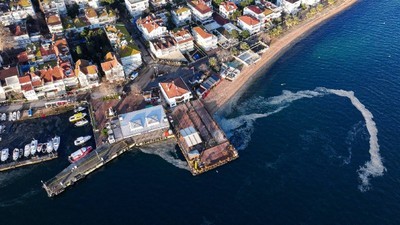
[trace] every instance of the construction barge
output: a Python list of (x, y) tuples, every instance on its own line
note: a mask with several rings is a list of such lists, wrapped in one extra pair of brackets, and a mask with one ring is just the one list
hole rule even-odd
[(48, 154), (41, 156), (35, 156), (25, 160), (20, 161), (16, 161), (4, 164), (0, 164), (0, 172), (1, 172), (13, 169), (20, 167), (31, 165), (54, 159), (58, 157), (57, 151), (53, 153)]

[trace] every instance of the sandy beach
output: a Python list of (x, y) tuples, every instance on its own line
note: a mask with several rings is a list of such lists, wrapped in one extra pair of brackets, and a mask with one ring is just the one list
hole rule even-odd
[(205, 105), (211, 114), (213, 114), (223, 109), (228, 109), (235, 104), (241, 93), (251, 84), (254, 79), (260, 75), (263, 75), (266, 71), (279, 57), (293, 46), (297, 42), (306, 35), (313, 31), (319, 25), (333, 16), (341, 12), (357, 2), (357, 0), (342, 0), (342, 1), (326, 9), (315, 17), (301, 23), (287, 32), (277, 39), (273, 40), (269, 50), (265, 52), (257, 63), (243, 69), (241, 74), (233, 82), (224, 80), (210, 92), (204, 102)]

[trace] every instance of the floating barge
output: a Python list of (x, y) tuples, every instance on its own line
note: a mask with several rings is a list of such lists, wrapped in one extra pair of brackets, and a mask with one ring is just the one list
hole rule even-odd
[(193, 101), (178, 105), (171, 113), (172, 121), (171, 121), (178, 144), (187, 162), (191, 172), (194, 176), (223, 165), (239, 157), (238, 152), (229, 141), (222, 130), (205, 108), (200, 100)]
[(13, 169), (20, 167), (26, 166), (39, 163), (46, 161), (48, 161), (54, 159), (58, 157), (58, 155), (56, 152), (54, 153), (47, 154), (43, 156), (35, 156), (29, 159), (18, 161), (16, 161), (4, 164), (0, 164), (0, 172), (8, 170)]

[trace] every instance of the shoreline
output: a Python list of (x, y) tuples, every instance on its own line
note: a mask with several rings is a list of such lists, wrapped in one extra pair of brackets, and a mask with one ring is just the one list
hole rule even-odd
[(340, 3), (337, 3), (311, 19), (306, 21), (291, 29), (273, 42), (268, 50), (264, 53), (259, 61), (255, 64), (245, 68), (238, 77), (233, 81), (224, 80), (210, 92), (206, 99), (203, 99), (203, 103), (211, 115), (228, 110), (237, 102), (244, 90), (248, 88), (256, 78), (263, 74), (285, 53), (295, 44), (302, 40), (306, 36), (308, 35), (325, 22), (332, 17), (344, 11), (357, 2), (359, 0), (344, 0)]

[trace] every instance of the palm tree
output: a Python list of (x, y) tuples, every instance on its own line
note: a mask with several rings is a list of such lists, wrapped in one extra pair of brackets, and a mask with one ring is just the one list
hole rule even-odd
[(318, 4), (317, 7), (317, 11), (320, 12), (323, 10), (324, 6), (322, 4)]
[(209, 57), (209, 63), (211, 67), (216, 67), (218, 63), (218, 61), (215, 57), (211, 57), (210, 59)]
[(240, 45), (240, 49), (243, 50), (248, 50), (250, 48), (248, 44), (245, 42), (241, 42)]

